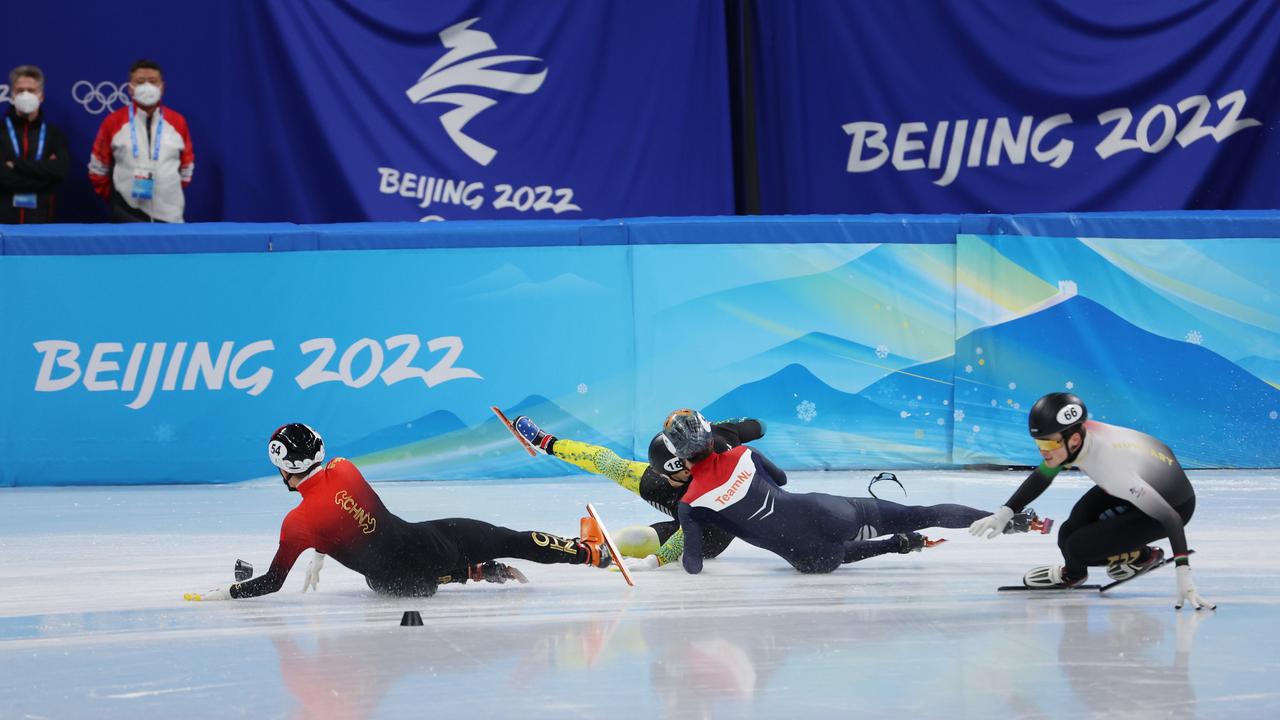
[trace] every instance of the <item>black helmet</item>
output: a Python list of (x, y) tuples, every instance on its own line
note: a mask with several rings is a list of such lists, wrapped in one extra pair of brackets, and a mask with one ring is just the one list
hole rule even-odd
[(1072, 393), (1058, 392), (1045, 395), (1035, 402), (1028, 415), (1029, 434), (1035, 438), (1042, 438), (1057, 433), (1065, 433), (1072, 428), (1082, 425), (1088, 418), (1088, 412), (1082, 400)]
[(669, 478), (673, 475), (687, 469), (683, 460), (675, 455), (665, 442), (663, 433), (658, 433), (650, 441), (648, 451), (648, 463), (653, 470)]
[(322, 439), (313, 429), (303, 423), (292, 423), (279, 427), (271, 436), (268, 447), (268, 456), (273, 465), (289, 474), (304, 474), (323, 462), (325, 453)]
[(664, 421), (663, 437), (667, 448), (676, 456), (685, 460), (699, 458), (712, 449), (713, 437), (710, 422), (698, 412), (690, 409), (682, 409), (674, 412)]

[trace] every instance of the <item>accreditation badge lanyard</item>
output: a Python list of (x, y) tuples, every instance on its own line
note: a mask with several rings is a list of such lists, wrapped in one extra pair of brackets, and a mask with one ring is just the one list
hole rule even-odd
[[(37, 193), (15, 193), (13, 197), (13, 207), (35, 209), (38, 204)], [(22, 158), (22, 151), (18, 141), (15, 129), (10, 117), (6, 117), (5, 121), (10, 139), (14, 150), (15, 158)], [(39, 134), (36, 153), (34, 159), (38, 161), (43, 154), (46, 139), (47, 123), (42, 123)]]
[(158, 163), (163, 128), (164, 126), (162, 110), (158, 107), (155, 114), (157, 118), (155, 136), (152, 145), (151, 167), (144, 170), (138, 165), (139, 151), (138, 137), (135, 119), (136, 109), (132, 102), (129, 106), (129, 116), (132, 146), (132, 155), (134, 159), (135, 171), (132, 190), (132, 197), (141, 200), (149, 200), (153, 198), (154, 190), (154, 168)]
[[(6, 117), (5, 120), (7, 126), (8, 132), (14, 151), (16, 157), (22, 158), (22, 151), (18, 141), (15, 129), (10, 117)], [(39, 134), (36, 153), (34, 159), (39, 160), (43, 154), (45, 144), (47, 127), (47, 123), (42, 123)]]

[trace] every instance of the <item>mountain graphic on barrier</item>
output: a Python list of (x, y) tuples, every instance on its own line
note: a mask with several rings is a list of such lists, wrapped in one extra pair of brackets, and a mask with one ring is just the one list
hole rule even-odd
[(372, 454), (380, 451), (405, 445), (409, 445), (423, 440), (461, 430), (468, 426), (454, 413), (444, 410), (437, 410), (425, 416), (400, 424), (383, 428), (343, 447), (343, 453), (353, 458)]
[[(743, 339), (777, 338), (780, 333), (798, 338), (800, 355), (792, 360), (823, 374), (825, 369), (809, 363), (816, 349), (811, 344), (834, 340), (858, 355), (854, 346), (884, 346), (880, 350), (915, 361), (948, 353), (954, 336), (954, 308), (951, 301), (954, 267), (943, 278), (938, 271), (948, 264), (946, 245), (882, 245), (849, 262), (820, 272), (744, 284), (702, 295), (662, 309), (654, 320), (669, 337), (696, 337), (707, 348), (737, 347)], [(785, 366), (748, 359), (745, 369), (775, 371)], [(720, 310), (714, 323), (705, 322), (707, 308)], [(724, 364), (724, 368), (738, 368), (738, 364)]]
[[(1184, 341), (1170, 340), (1137, 327), (1087, 297), (1078, 296), (1034, 314), (972, 332), (957, 344), (955, 404), (966, 416), (955, 428), (956, 462), (1027, 462), (1026, 412), (1039, 395), (1069, 387), (1085, 400), (1094, 419), (1135, 428), (1160, 438), (1172, 448), (1186, 467), (1226, 467), (1277, 463), (1280, 444), (1280, 391), (1209, 349)], [(983, 348), (982, 364), (976, 363), (977, 348)]]
[[(717, 399), (703, 410), (704, 415), (713, 420), (741, 417), (755, 417), (774, 422), (802, 422), (811, 427), (844, 432), (854, 432), (868, 430), (895, 417), (890, 411), (858, 395), (835, 390), (823, 382), (802, 365), (792, 363), (770, 376), (758, 381), (742, 385)], [(810, 420), (804, 421), (801, 417), (807, 415), (804, 403), (812, 405), (814, 414)]]
[[(465, 465), (467, 476), (497, 478), (530, 477), (555, 477), (581, 473), (574, 466), (546, 456), (529, 457), (505, 426), (494, 416), (476, 425), (452, 428), (448, 420), (434, 412), (436, 435), (423, 435), (402, 444), (381, 448), (354, 458), (370, 480), (448, 479), (458, 477), (458, 468)], [(612, 440), (545, 397), (533, 395), (503, 410), (510, 419), (522, 414), (530, 416), (545, 430), (555, 435), (607, 447), (625, 458), (629, 452), (622, 443)], [(398, 425), (378, 431), (360, 442), (377, 437), (394, 438), (404, 426)]]
[(896, 370), (918, 363), (919, 359), (898, 355), (886, 347), (878, 349), (850, 340), (822, 332), (810, 332), (785, 343), (729, 364), (725, 368), (734, 372), (762, 376), (768, 372), (794, 364), (801, 365), (829, 386), (838, 386), (849, 392), (855, 392)]
[[(768, 424), (766, 437), (754, 443), (782, 466), (793, 470), (877, 467), (937, 466), (949, 463), (946, 407), (935, 408), (910, 396), (888, 406), (865, 397), (865, 393), (846, 393), (829, 386), (800, 364), (792, 364), (761, 380), (737, 387), (706, 406), (702, 412), (712, 421), (747, 416), (762, 419)], [(949, 384), (930, 383), (939, 403), (949, 398)], [(929, 382), (904, 376), (893, 389), (900, 394), (908, 390), (906, 383)], [(881, 380), (881, 389), (892, 387), (887, 378)], [(950, 365), (939, 360), (939, 367)]]
[[(1174, 340), (1184, 339), (1193, 332), (1202, 336), (1206, 346), (1227, 357), (1243, 357), (1249, 345), (1280, 347), (1280, 334), (1222, 313), (1176, 294), (1168, 288), (1157, 290), (1138, 279), (1096, 249), (1116, 240), (1097, 239), (1074, 242), (1065, 253), (1063, 263), (1071, 270), (1060, 275), (1043, 269), (1039, 271), (1047, 283), (1074, 277), (1078, 283), (1080, 293), (1109, 308), (1114, 308), (1122, 317), (1127, 315), (1147, 330)], [(983, 239), (989, 243), (995, 242), (1001, 256), (1021, 267), (1036, 268), (1042, 263), (1037, 243), (1014, 241), (1002, 237)], [(1259, 376), (1272, 381), (1276, 377)]]

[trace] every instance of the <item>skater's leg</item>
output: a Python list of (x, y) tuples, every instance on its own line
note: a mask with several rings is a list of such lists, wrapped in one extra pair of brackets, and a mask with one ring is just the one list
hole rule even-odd
[(462, 554), (465, 566), (501, 558), (517, 558), (544, 564), (581, 564), (586, 562), (587, 553), (580, 541), (540, 531), (517, 531), (478, 520), (466, 518), (450, 518), (430, 522), (439, 530), (454, 539)]
[[(1116, 501), (1116, 506), (1103, 513), (1101, 518), (1092, 523), (1086, 524), (1071, 534), (1063, 547), (1064, 557), (1070, 557), (1073, 566), (1101, 566), (1116, 563), (1135, 563), (1143, 559), (1141, 554), (1150, 543), (1167, 537), (1167, 532), (1162, 524), (1126, 501)], [(1194, 498), (1176, 509), (1184, 521), (1188, 521), (1194, 509)]]
[(974, 521), (988, 516), (990, 512), (958, 504), (944, 504), (924, 506), (913, 506), (872, 498), (845, 498), (855, 509), (864, 526), (875, 529), (868, 534), (864, 532), (863, 537), (909, 532), (931, 527), (954, 528), (968, 528)]
[[(1106, 518), (1129, 511), (1139, 512), (1131, 504), (1108, 495), (1101, 487), (1095, 486), (1085, 493), (1075, 505), (1066, 521), (1059, 526), (1058, 545), (1064, 558), (1064, 572), (1067, 576), (1077, 578), (1087, 575), (1088, 563), (1081, 557), (1074, 554), (1072, 548), (1073, 538), (1086, 528)], [(1089, 550), (1092, 541), (1083, 548)]]
[(843, 562), (848, 563), (854, 562), (885, 554), (902, 552), (902, 543), (896, 536), (884, 539), (876, 540), (849, 540), (844, 543), (845, 550)]
[(645, 526), (633, 526), (625, 527), (613, 534), (619, 551), (624, 557), (643, 558), (657, 553), (659, 549), (679, 528), (678, 522), (672, 520)]

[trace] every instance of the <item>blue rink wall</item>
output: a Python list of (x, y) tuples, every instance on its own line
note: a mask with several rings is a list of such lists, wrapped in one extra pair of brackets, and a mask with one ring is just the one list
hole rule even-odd
[(528, 459), (488, 409), (530, 414), (555, 434), (605, 445), (624, 456), (640, 457), (668, 411), (691, 405), (718, 419), (752, 414), (768, 422), (768, 436), (757, 444), (785, 468), (800, 469), (1030, 464), (1038, 458), (1025, 433), (1026, 410), (1042, 393), (1069, 388), (1084, 397), (1096, 419), (1141, 428), (1165, 440), (1188, 467), (1276, 467), (1280, 457), (1280, 212), (1186, 212), (1158, 214), (1003, 216), (830, 216), (403, 224), (0, 227), (0, 485), (229, 482), (266, 475), (265, 438), (282, 422), (305, 421), (324, 434), (330, 455), (354, 457), (371, 480), (561, 476), (573, 468), (550, 459)]

